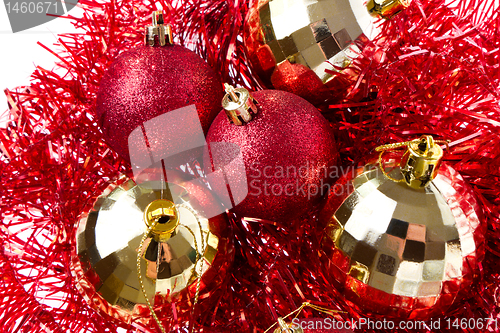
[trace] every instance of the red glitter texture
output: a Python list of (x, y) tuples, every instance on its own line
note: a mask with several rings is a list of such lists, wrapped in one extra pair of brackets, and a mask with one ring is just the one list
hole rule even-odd
[[(183, 47), (176, 45), (169, 45), (162, 47), (141, 46), (122, 54), (115, 60), (101, 80), (96, 102), (96, 112), (105, 137), (110, 145), (122, 158), (129, 159), (128, 139), (131, 132), (145, 122), (162, 114), (188, 105), (195, 104), (203, 131), (207, 134), (209, 126), (220, 110), (220, 106), (223, 96), (222, 83), (215, 73), (198, 55)], [(198, 124), (184, 123), (186, 132)], [(164, 146), (161, 150), (168, 150), (172, 147)]]
[(297, 63), (293, 64), (288, 61), (285, 61), (277, 65), (277, 70), (272, 74), (271, 79), (272, 84), (275, 89), (287, 91), (302, 96), (307, 96), (307, 100), (316, 105), (320, 104), (326, 100), (331, 98), (331, 94), (315, 73), (303, 65)]
[[(338, 155), (332, 131), (327, 121), (310, 103), (299, 97), (290, 93), (276, 90), (263, 90), (252, 94), (258, 109), (257, 113), (249, 123), (239, 126), (230, 123), (224, 111), (221, 111), (213, 123), (206, 138), (211, 148), (211, 154), (205, 154), (204, 161), (206, 174), (219, 170), (222, 166), (233, 182), (248, 188), (248, 193), (242, 202), (237, 202), (232, 210), (239, 216), (259, 218), (279, 222), (286, 226), (313, 208), (326, 195), (332, 181), (330, 173), (337, 168), (336, 164)], [(235, 147), (239, 147), (246, 173), (238, 173), (231, 163), (235, 154)], [(227, 192), (226, 184), (218, 184), (210, 183), (216, 194)], [(232, 193), (244, 191), (240, 186), (232, 186)], [(212, 143), (217, 143), (224, 148), (214, 149)]]
[[(128, 332), (136, 329), (104, 318), (83, 300), (75, 286), (70, 267), (70, 251), (77, 219), (110, 183), (127, 170), (123, 161), (107, 147), (92, 115), (99, 82), (117, 55), (142, 43), (142, 32), (156, 6), (136, 0), (107, 2), (83, 0), (78, 3), (86, 9), (83, 18), (69, 18), (85, 33), (62, 35), (53, 53), (59, 57), (64, 75), (38, 68), (33, 75), (30, 87), (9, 92), (11, 122), (0, 134), (3, 155), (0, 160), (1, 231), (0, 327), (3, 332), (116, 332), (120, 325)], [(382, 32), (353, 64), (350, 72), (340, 73), (339, 78), (349, 83), (340, 103), (326, 107), (324, 115), (332, 122), (344, 165), (356, 163), (380, 144), (414, 139), (424, 133), (451, 140), (451, 148), (444, 159), (470, 183), (484, 213), (487, 227), (485, 255), (479, 275), (453, 310), (439, 315), (441, 319), (488, 318), (499, 320), (500, 254), (500, 142), (499, 138), (500, 18), (498, 8), (483, 1), (414, 1), (410, 9), (383, 25)], [(318, 251), (322, 232), (316, 224), (317, 214), (314, 208), (298, 228), (281, 228), (280, 224), (268, 221), (231, 219), (235, 237), (235, 262), (229, 278), (221, 287), (216, 307), (201, 313), (190, 323), (181, 308), (176, 311), (174, 331), (184, 331), (191, 324), (199, 331), (222, 332), (261, 332), (306, 301), (340, 311), (335, 319), (348, 320), (368, 316), (351, 306), (319, 268)], [(259, 86), (248, 68), (241, 37), (248, 5), (246, 1), (186, 0), (178, 10), (162, 0), (157, 5), (167, 9), (166, 22), (172, 22), (177, 44), (188, 46), (204, 58), (224, 81), (245, 85), (253, 91)], [(305, 308), (300, 317), (306, 318), (327, 316)], [(486, 330), (498, 331), (493, 320)], [(386, 316), (368, 315), (373, 319), (383, 320)], [(152, 324), (148, 330), (158, 331)]]

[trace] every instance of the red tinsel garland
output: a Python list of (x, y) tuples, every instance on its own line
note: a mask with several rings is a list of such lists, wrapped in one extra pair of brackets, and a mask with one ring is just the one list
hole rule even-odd
[[(0, 329), (5, 332), (115, 332), (120, 325), (101, 316), (86, 303), (76, 289), (70, 266), (70, 254), (79, 215), (90, 207), (97, 196), (121, 174), (129, 172), (124, 162), (106, 146), (93, 117), (95, 95), (101, 78), (116, 55), (141, 43), (143, 29), (156, 5), (135, 1), (100, 2), (80, 1), (85, 10), (83, 18), (69, 18), (86, 33), (61, 35), (56, 50), (63, 71), (36, 70), (29, 88), (9, 92), (12, 122), (0, 134), (3, 155), (0, 164), (0, 213), (2, 217), (0, 268)], [(415, 1), (405, 13), (384, 24), (377, 40), (367, 46), (349, 70), (339, 74), (347, 92), (338, 104), (325, 106), (323, 111), (335, 130), (345, 165), (361, 162), (377, 145), (414, 138), (425, 133), (453, 141), (445, 159), (471, 183), (485, 213), (488, 228), (486, 257), (477, 282), (446, 318), (499, 318), (500, 256), (500, 141), (498, 133), (500, 122), (500, 56), (500, 17), (498, 9), (479, 0), (453, 1), (446, 5), (444, 0)], [(232, 273), (214, 295), (220, 298), (218, 308), (197, 315), (194, 324), (197, 331), (236, 332), (261, 332), (306, 301), (340, 311), (337, 320), (363, 317), (343, 298), (319, 264), (318, 253), (322, 232), (313, 213), (292, 231), (266, 221), (232, 219), (237, 251)], [(248, 1), (188, 0), (178, 9), (165, 0), (156, 4), (167, 10), (167, 21), (172, 22), (177, 41), (195, 50), (227, 81), (253, 89), (261, 87), (248, 67), (241, 37)], [(190, 319), (189, 313), (180, 311), (164, 322), (168, 329), (185, 331)], [(312, 310), (303, 310), (301, 317), (319, 317), (326, 316)], [(165, 316), (171, 316), (171, 307), (165, 310)], [(134, 331), (133, 327), (121, 325), (127, 331)]]

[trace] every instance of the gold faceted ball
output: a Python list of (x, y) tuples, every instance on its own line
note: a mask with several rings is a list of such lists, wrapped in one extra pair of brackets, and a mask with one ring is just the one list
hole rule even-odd
[[(180, 303), (189, 298), (187, 307), (191, 307), (197, 288), (197, 280), (201, 278), (201, 293), (209, 292), (221, 283), (233, 259), (234, 254), (227, 219), (219, 202), (206, 187), (196, 181), (192, 181), (180, 173), (171, 171), (168, 183), (161, 181), (148, 181), (138, 184), (132, 179), (123, 178), (119, 183), (110, 185), (95, 202), (94, 206), (80, 218), (74, 246), (72, 269), (80, 292), (91, 305), (103, 314), (126, 323), (147, 323), (151, 316), (146, 299), (141, 290), (143, 286), (149, 300), (155, 308), (173, 300)], [(205, 300), (197, 306), (206, 307)], [(209, 217), (206, 212), (214, 212)], [(138, 259), (141, 264), (138, 272)]]
[[(481, 210), (470, 187), (454, 169), (444, 164), (440, 168), (435, 179), (425, 188), (415, 189), (402, 182), (395, 182), (387, 178), (377, 166), (369, 164), (341, 178), (329, 197), (320, 219), (327, 225), (320, 255), (329, 276), (344, 293), (347, 299), (356, 305), (360, 311), (376, 313), (401, 318), (429, 318), (434, 315), (442, 315), (468, 290), (478, 270), (478, 266), (484, 254), (484, 227)], [(402, 178), (400, 168), (395, 165), (389, 177)]]
[(358, 45), (375, 36), (379, 32), (373, 23), (378, 19), (371, 14), (383, 11), (390, 17), (409, 5), (408, 0), (374, 1), (369, 10), (362, 0), (299, 0), (295, 1), (279, 0), (255, 0), (247, 16), (244, 37), (245, 48), (252, 68), (264, 85), (295, 93), (316, 105), (328, 99), (328, 87), (336, 84), (335, 73), (348, 66), (359, 51)]

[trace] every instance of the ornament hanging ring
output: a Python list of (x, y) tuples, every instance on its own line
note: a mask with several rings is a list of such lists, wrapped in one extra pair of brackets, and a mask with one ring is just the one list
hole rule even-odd
[[(386, 151), (395, 150), (405, 147), (407, 148), (403, 155), (403, 160), (407, 160), (411, 150), (416, 147), (420, 152), (420, 154), (432, 156), (434, 152), (433, 149), (437, 144), (445, 144), (447, 149), (449, 149), (449, 144), (450, 140), (434, 140), (431, 135), (423, 135), (421, 138), (403, 142), (382, 145), (377, 147), (374, 151), (380, 152), (378, 162), (379, 167), (385, 177), (395, 182), (405, 182), (412, 187), (417, 188), (425, 187), (422, 181), (418, 186), (409, 179), (416, 176), (413, 174), (422, 170), (416, 170), (412, 167), (409, 168), (412, 170), (407, 170), (407, 166), (403, 167), (403, 179), (397, 179), (390, 176), (385, 170), (383, 163), (383, 155)], [(436, 161), (434, 163), (436, 168), (442, 155), (442, 151), (440, 147), (441, 155), (438, 157), (433, 157)], [(407, 172), (413, 173), (410, 177)]]

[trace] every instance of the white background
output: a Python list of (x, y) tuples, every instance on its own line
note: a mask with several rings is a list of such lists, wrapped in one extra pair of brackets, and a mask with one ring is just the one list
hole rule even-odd
[[(76, 31), (68, 19), (58, 18), (39, 26), (16, 33), (12, 33), (4, 2), (0, 3), (0, 47), (1, 51), (0, 56), (0, 115), (5, 117), (5, 111), (8, 109), (7, 100), (3, 90), (7, 88), (12, 89), (18, 86), (28, 85), (31, 73), (35, 70), (36, 66), (42, 67), (51, 71), (57, 58), (37, 44), (37, 41), (52, 49), (57, 39), (57, 34), (62, 33), (74, 32)], [(69, 13), (74, 16), (80, 16), (82, 11), (80, 8), (74, 8)]]

